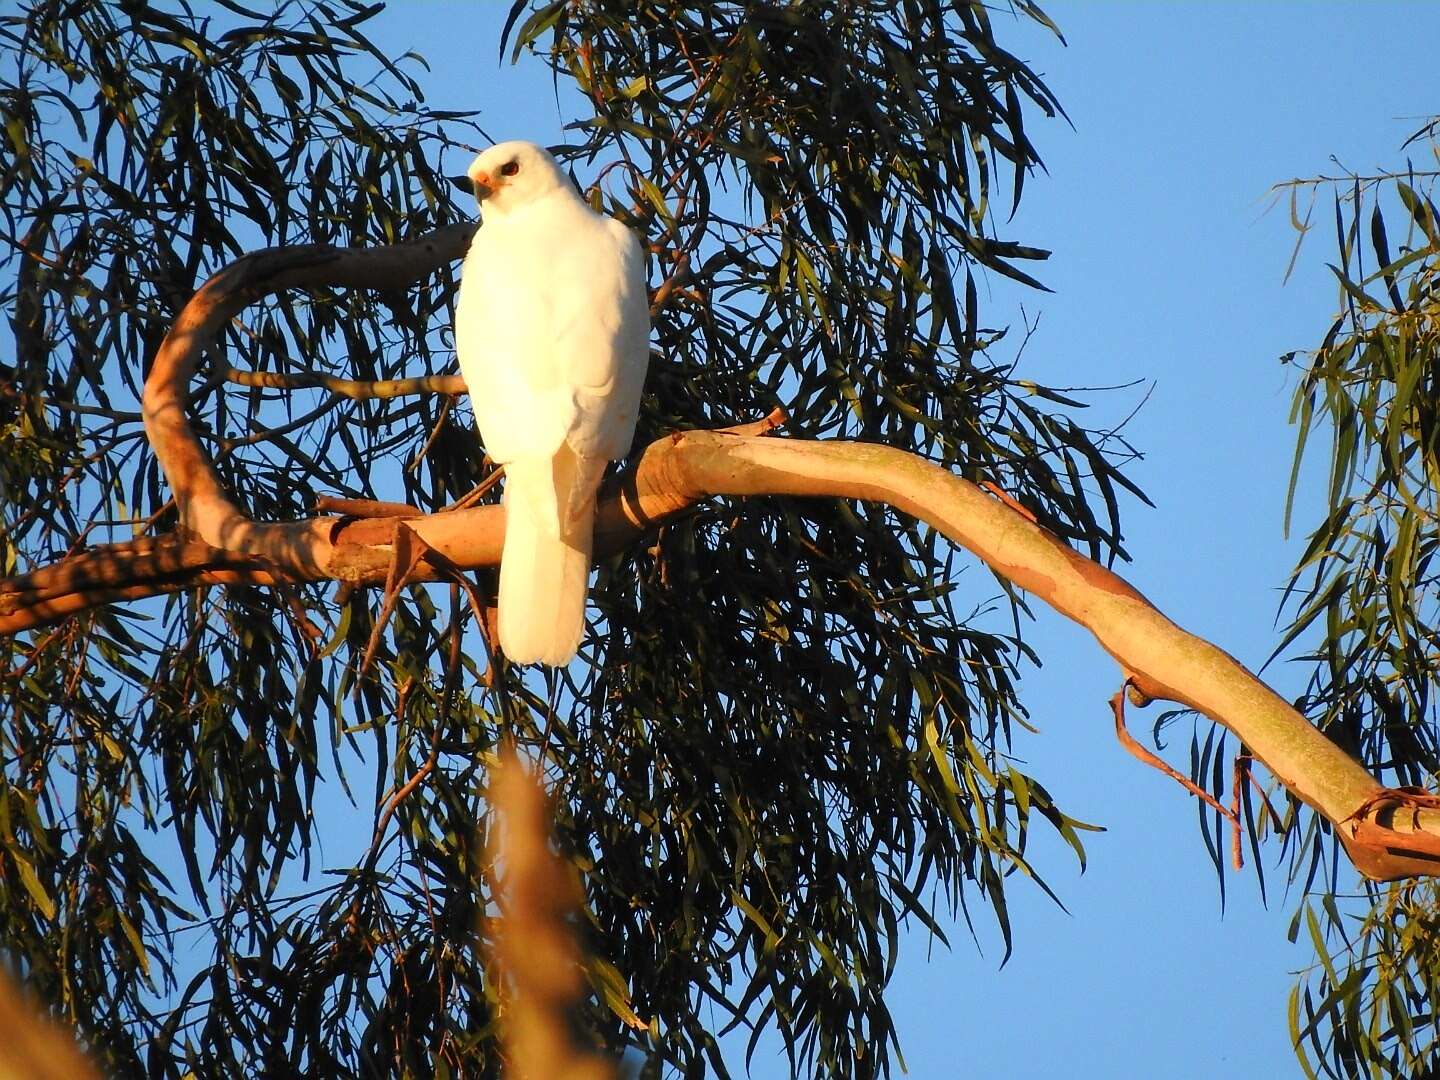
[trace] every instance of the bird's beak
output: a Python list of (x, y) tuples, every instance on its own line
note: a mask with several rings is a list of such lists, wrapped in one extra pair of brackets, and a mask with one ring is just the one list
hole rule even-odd
[(474, 193), (477, 201), (482, 201), (494, 193), (494, 189), (490, 176), (484, 172), (477, 172), (469, 175), (473, 185)]

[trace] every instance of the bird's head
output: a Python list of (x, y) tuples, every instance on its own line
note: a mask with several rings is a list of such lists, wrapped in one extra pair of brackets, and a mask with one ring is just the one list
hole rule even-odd
[(557, 190), (574, 190), (553, 157), (544, 149), (532, 143), (521, 141), (507, 141), (490, 147), (475, 158), (467, 170), (467, 177), (473, 187), (477, 201), (485, 213), (508, 213), (526, 204), (549, 195)]

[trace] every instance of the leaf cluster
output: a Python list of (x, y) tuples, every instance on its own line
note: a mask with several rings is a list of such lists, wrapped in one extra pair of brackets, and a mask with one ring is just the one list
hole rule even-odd
[[(1440, 767), (1440, 702), (1434, 692), (1440, 672), (1440, 290), (1440, 219), (1434, 197), (1436, 172), (1412, 168), (1378, 177), (1352, 177), (1333, 186), (1336, 263), (1330, 264), (1340, 289), (1340, 310), (1317, 350), (1302, 359), (1293, 413), (1298, 439), (1290, 495), (1293, 499), (1302, 455), (1317, 442), (1329, 444), (1324, 517), (1313, 530), (1286, 590), (1287, 625), (1277, 655), (1294, 643), (1318, 642), (1297, 656), (1312, 671), (1299, 707), (1332, 738), (1391, 784), (1434, 787)], [(1301, 1060), (1329, 1075), (1420, 1075), (1440, 1064), (1440, 1040), (1434, 1004), (1440, 981), (1434, 945), (1435, 898), (1429, 886), (1368, 887), (1369, 913), (1344, 917), (1334, 902), (1302, 912), (1322, 961), (1297, 989), (1290, 1008)], [(1309, 814), (1288, 816), (1283, 832), (1308, 889), (1334, 858), (1334, 840)], [(1410, 140), (1437, 156), (1432, 123)], [(1296, 211), (1291, 218), (1302, 231), (1309, 226)]]
[[(412, 1007), (406, 985), (434, 986), (436, 945), (388, 949), (387, 941), (434, 939), (413, 929), (427, 911), (407, 886), (389, 889), (373, 868), (356, 867), (347, 890), (315, 889), (316, 801), (324, 749), (339, 750), (343, 668), (322, 658), (306, 608), (318, 593), (268, 595), (238, 588), (82, 617), (4, 645), (0, 877), (6, 954), (85, 1037), (113, 1074), (353, 1073), (366, 1060), (430, 1072), (435, 1056), (424, 1035), (438, 1010)], [(437, 161), (467, 117), (426, 107), (412, 60), (394, 61), (363, 32), (377, 8), (354, 3), (282, 4), (261, 12), (227, 1), (197, 14), (186, 5), (39, 3), (0, 18), (0, 95), (8, 151), (1, 157), (3, 300), (17, 334), (12, 363), (0, 363), (0, 535), (7, 573), (27, 570), (90, 544), (173, 527), (175, 516), (141, 427), (137, 401), (148, 359), (194, 288), (234, 256), (271, 243), (380, 244), (460, 217)], [(232, 362), (264, 371), (318, 370), (374, 378), (449, 367), (436, 325), (448, 320), (446, 285), (412, 295), (310, 295), (249, 309), (211, 356), (192, 414), (225, 480), (262, 518), (304, 514), (319, 492), (374, 493), (370, 476), (402, 449), (413, 455), (443, 412), (439, 402), (401, 405), (237, 389), (219, 377)], [(449, 924), (458, 936), (484, 898), (465, 871)], [(468, 485), (478, 453), (457, 438), (456, 489)], [(481, 1032), (489, 1021), (483, 992), (475, 1014), (456, 1013), (456, 1027)], [(446, 494), (411, 481), (412, 498), (438, 503)], [(446, 975), (479, 984), (462, 955)], [(478, 803), (457, 833), (469, 850)], [(410, 764), (385, 753), (375, 762), (378, 773)], [(442, 914), (452, 901), (442, 885), (431, 896)]]

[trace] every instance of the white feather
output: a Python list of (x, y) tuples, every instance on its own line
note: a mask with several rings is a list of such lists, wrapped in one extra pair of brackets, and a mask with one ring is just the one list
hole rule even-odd
[[(549, 154), (532, 144), (512, 142), (491, 147), (473, 162), (468, 174), (493, 189), (481, 202), (483, 219), (464, 261), (455, 325), (456, 350), (486, 452), (505, 467), (507, 521), (498, 599), (501, 648), (513, 662), (563, 664), (573, 657), (582, 634), (591, 555), (595, 496), (607, 461), (626, 456), (632, 441), (648, 357), (649, 316), (643, 257), (634, 233), (618, 222), (593, 212), (579, 196)], [(501, 171), (513, 161), (513, 176)]]

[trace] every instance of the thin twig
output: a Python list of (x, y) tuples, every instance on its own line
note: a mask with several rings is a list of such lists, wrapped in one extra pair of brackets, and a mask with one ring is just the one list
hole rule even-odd
[[(421, 785), (437, 764), (440, 730), (438, 724), (432, 734), (430, 752), (426, 759), (407, 780), (388, 800), (377, 819), (372, 842), (372, 850), (378, 850), (378, 846), (383, 839), (385, 829), (400, 804)], [(397, 714), (403, 713), (404, 704), (408, 697), (410, 679), (401, 685), (401, 697), (397, 707)]]
[(407, 471), (414, 472), (428, 456), (429, 452), (441, 431), (448, 413), (456, 398), (452, 395), (444, 398), (433, 428), (426, 441), (407, 466)]
[(409, 583), (416, 567), (425, 557), (429, 547), (402, 521), (397, 521), (395, 527), (391, 568), (386, 582), (384, 599), (358, 670), (353, 692), (357, 694), (377, 650), (384, 631), (398, 602), (401, 590)]
[(656, 291), (650, 305), (650, 313), (652, 317), (660, 311), (675, 291), (683, 282), (688, 273), (690, 257), (688, 252), (682, 251), (673, 266), (671, 273)]
[(784, 425), (789, 419), (789, 414), (782, 406), (776, 406), (772, 411), (760, 420), (714, 430), (718, 434), (747, 437), (762, 436)]
[(1241, 809), (1241, 793), (1245, 774), (1248, 770), (1249, 756), (1242, 751), (1235, 756), (1232, 771), (1232, 785), (1230, 815), (1232, 831), (1232, 861), (1235, 871), (1244, 869), (1242, 846), (1242, 833), (1239, 816)]
[(335, 395), (356, 399), (386, 399), (423, 394), (442, 394), (452, 396), (468, 393), (463, 377), (455, 374), (421, 376), (398, 379), (368, 381), (348, 379), (312, 371), (287, 373), (256, 371), (228, 367), (222, 372), (223, 380), (240, 385), (270, 389), (324, 389)]
[(423, 511), (409, 504), (376, 500), (342, 498), (322, 495), (315, 499), (315, 512), (322, 514), (335, 514), (347, 517), (364, 518), (412, 518), (424, 516)]
[(279, 440), (281, 436), (309, 425), (337, 407), (340, 402), (332, 399), (322, 402), (312, 410), (281, 425), (273, 428), (258, 428), (246, 436), (233, 438), (225, 437), (216, 437), (219, 447), (218, 458), (223, 459), (237, 449), (269, 441)]
[[(504, 465), (496, 467), (481, 481), (464, 496), (452, 505), (443, 508), (437, 512), (444, 513), (465, 509), (477, 502), (480, 498), (498, 483), (504, 474)], [(489, 461), (488, 456), (484, 461)]]
[(1131, 684), (1131, 679), (1127, 677), (1121, 689), (1109, 701), (1114, 714), (1117, 737), (1123, 747), (1139, 760), (1155, 768), (1171, 778), (1230, 820), (1237, 820), (1231, 810), (1217, 801), (1214, 797), (1136, 741), (1130, 734), (1125, 724), (1125, 700), (1126, 692)]

